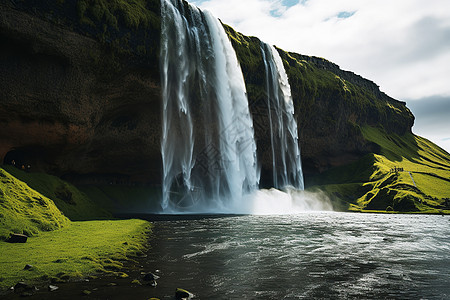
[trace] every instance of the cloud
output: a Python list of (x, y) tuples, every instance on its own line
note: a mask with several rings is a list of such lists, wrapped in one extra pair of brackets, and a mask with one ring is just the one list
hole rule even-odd
[(191, 2), (199, 4), (201, 8), (209, 10), (220, 19), (244, 34), (257, 36), (266, 42), (276, 45), (286, 50), (309, 55), (324, 57), (338, 64), (341, 68), (353, 71), (376, 82), (388, 94), (399, 99), (419, 99), (435, 94), (450, 95), (450, 30), (450, 2), (446, 0), (364, 0), (310, 0), (306, 1), (256, 0), (209, 0)]
[(434, 96), (413, 101), (411, 100), (407, 100), (407, 105), (416, 117), (415, 124), (413, 128), (413, 132), (421, 136), (423, 136), (429, 139), (450, 153), (450, 108), (450, 97)]

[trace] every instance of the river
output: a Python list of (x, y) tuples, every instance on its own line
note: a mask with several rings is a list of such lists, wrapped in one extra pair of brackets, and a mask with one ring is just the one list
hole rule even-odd
[(422, 215), (335, 213), (304, 213), (293, 215), (267, 216), (243, 216), (155, 222), (151, 254), (148, 258), (150, 264), (159, 268), (161, 278), (156, 289), (162, 291), (161, 295), (173, 295), (173, 290), (177, 287), (188, 289), (200, 299), (312, 299), (316, 298), (335, 299), (360, 298), (399, 299), (450, 299), (450, 217)]

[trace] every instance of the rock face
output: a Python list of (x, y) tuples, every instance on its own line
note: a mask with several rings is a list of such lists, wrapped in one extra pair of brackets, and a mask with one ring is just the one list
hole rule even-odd
[(134, 61), (133, 54), (126, 55), (96, 40), (17, 9), (3, 3), (0, 14), (0, 37), (2, 46), (0, 50), (0, 80), (2, 88), (0, 92), (0, 121), (2, 125), (0, 132), (0, 154), (5, 164), (13, 161), (18, 165), (30, 166), (32, 170), (38, 170), (66, 176), (71, 179), (102, 183), (119, 180), (123, 182), (144, 181), (158, 182), (160, 174), (159, 142), (160, 138), (160, 97), (158, 67), (153, 60)]
[[(43, 171), (59, 175), (76, 183), (117, 184), (149, 183), (158, 184), (161, 180), (161, 157), (160, 150), (161, 128), (161, 98), (158, 60), (159, 46), (159, 1), (148, 0), (143, 8), (136, 4), (129, 10), (119, 2), (96, 7), (101, 1), (35, 1), (14, 1), (0, 0), (0, 23), (0, 124), (0, 155), (4, 163), (13, 163), (26, 169)], [(341, 70), (338, 66), (323, 59), (285, 52), (279, 48), (290, 81), (299, 131), (299, 139), (305, 173), (319, 173), (331, 167), (349, 163), (374, 150), (376, 146), (364, 139), (359, 129), (362, 125), (381, 126), (389, 132), (401, 134), (411, 130), (414, 118), (404, 103), (392, 99), (380, 91), (375, 84), (355, 74)], [(255, 127), (259, 160), (262, 164), (263, 184), (269, 186), (271, 173), (270, 140), (266, 133), (267, 116), (262, 113), (264, 98), (264, 70), (258, 39), (245, 37), (224, 24), (232, 42), (243, 70)]]

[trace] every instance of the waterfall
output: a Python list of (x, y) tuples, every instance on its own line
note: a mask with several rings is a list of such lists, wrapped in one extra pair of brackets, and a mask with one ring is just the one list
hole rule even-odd
[(303, 191), (304, 185), (298, 141), (297, 124), (294, 117), (294, 109), (290, 86), (288, 80), (281, 58), (278, 52), (274, 47), (261, 42), (261, 49), (266, 75), (266, 83), (267, 102), (271, 140), (273, 180), (274, 187), (280, 189), (289, 186)]
[(186, 211), (226, 211), (231, 207), (235, 207), (244, 196), (257, 189), (259, 182), (259, 175), (256, 162), (256, 149), (252, 120), (250, 115), (243, 76), (235, 53), (221, 23), (208, 12), (203, 12), (181, 0), (161, 0), (161, 44), (160, 61), (163, 104), (162, 109), (162, 133), (161, 148), (163, 168), (162, 197), (161, 207), (167, 212)]

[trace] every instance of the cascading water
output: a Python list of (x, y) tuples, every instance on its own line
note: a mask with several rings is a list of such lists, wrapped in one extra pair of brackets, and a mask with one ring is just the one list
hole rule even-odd
[(257, 189), (259, 180), (256, 162), (256, 148), (251, 117), (249, 112), (243, 76), (233, 48), (220, 22), (208, 12), (202, 12), (195, 7), (178, 0), (161, 0), (162, 29), (160, 61), (163, 105), (162, 110), (162, 135), (161, 148), (163, 167), (163, 196), (161, 205), (166, 212), (181, 211), (226, 211), (237, 205), (244, 196)]
[(266, 84), (267, 102), (271, 139), (273, 182), (275, 188), (282, 189), (289, 186), (299, 190), (304, 190), (304, 185), (298, 141), (297, 126), (294, 116), (294, 109), (289, 82), (280, 56), (277, 50), (272, 46), (265, 43), (261, 43), (261, 50), (266, 73)]

